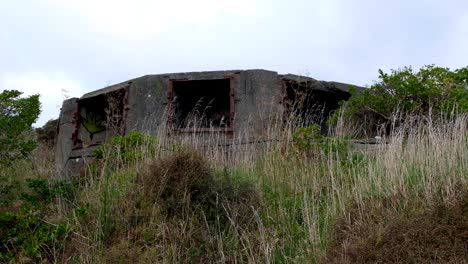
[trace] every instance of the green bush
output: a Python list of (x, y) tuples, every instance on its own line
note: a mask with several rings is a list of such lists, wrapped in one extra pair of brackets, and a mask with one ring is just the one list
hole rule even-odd
[[(353, 90), (351, 99), (342, 105), (343, 113), (368, 129), (374, 130), (379, 127), (387, 127), (392, 122), (397, 125), (410, 116), (422, 118), (430, 116), (436, 117), (440, 114), (449, 113), (453, 111), (464, 113), (468, 112), (468, 67), (463, 68), (452, 71), (447, 68), (437, 67), (432, 65), (422, 67), (419, 71), (415, 72), (411, 67), (404, 67), (403, 69), (393, 70), (388, 74), (379, 69), (379, 81), (369, 88), (362, 91)], [(336, 117), (329, 120), (337, 120)], [(341, 111), (337, 111), (337, 115)]]
[(21, 98), (22, 92), (14, 90), (6, 90), (0, 93), (0, 162), (5, 163), (9, 163), (14, 160), (25, 156), (35, 148), (37, 144), (31, 135), (27, 133), (32, 130), (31, 126), (38, 118), (40, 111), (39, 95), (35, 95), (23, 98)]
[(21, 258), (26, 257), (34, 262), (54, 261), (58, 252), (63, 248), (64, 242), (70, 230), (69, 226), (61, 223), (55, 224), (44, 220), (51, 214), (50, 210), (54, 203), (54, 198), (58, 197), (71, 199), (73, 192), (73, 188), (68, 182), (62, 181), (55, 181), (51, 182), (47, 180), (35, 178), (26, 180), (27, 190), (19, 195), (20, 199), (4, 204), (4, 206), (11, 205), (0, 212), (0, 262), (6, 262), (17, 261)]
[(137, 131), (133, 131), (129, 134), (124, 136), (116, 136), (112, 138), (106, 143), (100, 146), (93, 152), (93, 156), (98, 160), (108, 158), (114, 162), (126, 164), (133, 163), (145, 157), (153, 157), (156, 153), (157, 147), (159, 143), (155, 138), (149, 135)]
[(340, 160), (343, 165), (352, 165), (363, 160), (363, 155), (353, 152), (353, 143), (346, 139), (325, 137), (320, 134), (320, 126), (315, 124), (305, 127), (298, 128), (293, 135), (293, 142), (299, 154), (304, 154), (309, 157), (323, 160), (330, 158)]
[(24, 255), (30, 258), (34, 261), (49, 259), (54, 259), (54, 254), (53, 249), (60, 249), (63, 245), (63, 240), (69, 230), (67, 226), (62, 224), (56, 225), (47, 223), (42, 220), (44, 216), (42, 212), (38, 211), (32, 211), (25, 208), (18, 212), (8, 212), (0, 214), (0, 261), (5, 262), (14, 260), (20, 255)]
[(304, 127), (301, 127), (297, 128), (297, 129), (293, 135), (293, 141), (296, 146), (301, 150), (310, 150), (315, 142), (316, 142), (323, 139), (323, 137), (320, 133), (321, 128), (318, 124), (315, 124)]
[(69, 181), (59, 180), (51, 181), (44, 179), (35, 178), (33, 179), (26, 179), (27, 186), (32, 192), (27, 194), (25, 193), (22, 194), (23, 198), (27, 199), (31, 202), (51, 202), (53, 198), (59, 196), (67, 200), (73, 200), (74, 190), (73, 186)]

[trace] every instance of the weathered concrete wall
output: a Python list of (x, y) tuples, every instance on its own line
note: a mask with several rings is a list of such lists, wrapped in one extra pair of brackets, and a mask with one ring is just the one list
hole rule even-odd
[(74, 117), (76, 109), (77, 98), (70, 98), (72, 99), (65, 100), (62, 105), (61, 112), (59, 118), (59, 133), (55, 147), (55, 168), (57, 172), (62, 172), (66, 166), (72, 150), (73, 144), (72, 139), (72, 135), (75, 130), (75, 117)]
[(279, 109), (281, 97), (281, 83), (276, 72), (260, 70), (254, 70), (252, 71), (247, 71), (241, 74), (240, 83), (236, 90), (236, 94), (235, 98), (236, 104), (236, 131), (240, 133), (244, 133), (250, 137), (256, 137), (261, 135), (273, 117), (275, 117)]
[(76, 116), (78, 105), (80, 101), (127, 87), (128, 91), (125, 104), (126, 114), (123, 131), (126, 135), (131, 131), (136, 130), (155, 135), (159, 134), (168, 132), (162, 129), (166, 125), (167, 109), (169, 104), (168, 89), (170, 80), (211, 80), (222, 79), (233, 75), (234, 93), (234, 109), (235, 113), (234, 122), (232, 126), (234, 135), (245, 132), (250, 138), (263, 137), (267, 127), (280, 118), (283, 110), (283, 79), (312, 82), (312, 88), (327, 91), (337, 90), (347, 92), (347, 84), (317, 81), (308, 77), (293, 75), (280, 75), (276, 72), (263, 70), (233, 70), (231, 71), (219, 71), (147, 75), (114, 85), (85, 94), (80, 99), (74, 98), (64, 101), (60, 116), (60, 124), (58, 140), (56, 148), (56, 158), (57, 170), (63, 175), (75, 174), (86, 165), (94, 146), (77, 147), (73, 142), (72, 136), (78, 126)]

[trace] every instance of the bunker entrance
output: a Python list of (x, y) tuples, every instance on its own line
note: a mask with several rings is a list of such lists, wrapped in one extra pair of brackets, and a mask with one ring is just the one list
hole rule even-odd
[(170, 96), (172, 115), (172, 125), (174, 130), (182, 132), (187, 131), (194, 131), (194, 129), (201, 131), (207, 130), (208, 131), (218, 130), (223, 131), (231, 131), (233, 119), (233, 89), (230, 78), (224, 79), (202, 80), (182, 80), (172, 81), (172, 91), (170, 91)]
[(350, 95), (349, 93), (336, 88), (331, 85), (328, 87), (313, 87), (312, 82), (300, 82), (289, 80), (283, 80), (284, 97), (283, 102), (285, 109), (285, 120), (294, 122), (295, 125), (306, 126), (313, 124), (319, 124), (324, 128), (327, 120), (334, 110), (338, 109), (340, 101), (349, 99)]
[(86, 98), (83, 98), (78, 101), (78, 107), (76, 115), (76, 128), (73, 137), (74, 149), (78, 149), (101, 144), (109, 137), (124, 133), (124, 119), (125, 105), (126, 89), (123, 88), (118, 90)]

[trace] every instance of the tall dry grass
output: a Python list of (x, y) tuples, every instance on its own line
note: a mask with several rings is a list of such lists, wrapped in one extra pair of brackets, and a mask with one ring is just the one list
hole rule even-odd
[[(292, 139), (296, 129), (293, 124), (272, 126), (267, 129), (264, 137), (251, 140), (252, 136), (238, 132), (233, 139), (221, 133), (168, 136), (164, 127), (157, 135), (156, 152), (146, 152), (147, 146), (141, 145), (136, 159), (132, 162), (116, 162), (115, 153), (109, 151), (98, 164), (90, 164), (90, 172), (78, 181), (75, 201), (57, 203), (57, 221), (65, 221), (73, 228), (57, 261), (74, 263), (121, 262), (163, 263), (184, 262), (303, 262), (323, 262), (330, 247), (347, 248), (347, 241), (336, 243), (336, 225), (349, 228), (366, 222), (368, 213), (385, 209), (388, 215), (406, 215), (424, 210), (440, 203), (453, 204), (466, 192), (468, 184), (468, 115), (460, 115), (436, 121), (430, 120), (417, 126), (399, 126), (385, 140), (386, 144), (360, 146), (346, 139), (345, 122), (335, 129), (337, 136), (318, 143), (307, 149), (299, 148)], [(168, 217), (166, 205), (159, 199), (147, 199), (140, 195), (148, 192), (139, 175), (148, 175), (148, 168), (154, 167), (159, 176), (164, 164), (150, 165), (155, 160), (171, 160), (188, 148), (197, 150), (207, 160), (209, 175), (214, 179), (197, 191), (208, 191), (215, 197), (231, 197), (214, 201), (215, 207), (222, 216), (213, 222), (202, 203), (195, 203), (179, 217)], [(249, 206), (241, 211), (247, 217), (246, 224), (238, 223), (239, 204), (243, 202)], [(36, 161), (34, 171), (42, 173), (49, 165)], [(182, 199), (188, 199), (188, 188), (180, 189)], [(197, 168), (187, 167), (188, 175), (197, 173)], [(32, 174), (32, 169), (24, 169), (20, 174)]]

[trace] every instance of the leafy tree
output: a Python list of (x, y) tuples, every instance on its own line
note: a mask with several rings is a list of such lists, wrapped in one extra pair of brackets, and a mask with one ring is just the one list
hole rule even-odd
[(31, 126), (38, 118), (40, 111), (39, 95), (34, 95), (27, 97), (21, 98), (22, 92), (14, 90), (5, 90), (0, 93), (0, 162), (7, 163), (18, 158), (23, 157), (35, 148), (37, 144), (30, 132), (32, 131)]
[(55, 139), (57, 135), (58, 119), (52, 119), (45, 123), (43, 127), (39, 128), (36, 129), (37, 138), (39, 142), (51, 148), (53, 147), (55, 143)]
[(344, 114), (361, 124), (367, 129), (375, 130), (378, 127), (388, 128), (391, 122), (402, 122), (410, 116), (416, 117), (416, 120), (424, 120), (420, 117), (426, 117), (430, 115), (436, 117), (440, 114), (454, 111), (458, 113), (464, 113), (468, 112), (468, 67), (463, 68), (452, 71), (448, 68), (437, 67), (433, 65), (429, 65), (421, 68), (418, 72), (414, 72), (411, 67), (404, 67), (403, 69), (393, 70), (388, 74), (379, 69), (379, 81), (369, 88), (362, 91), (352, 90), (353, 95), (348, 102), (342, 104), (342, 109)]

